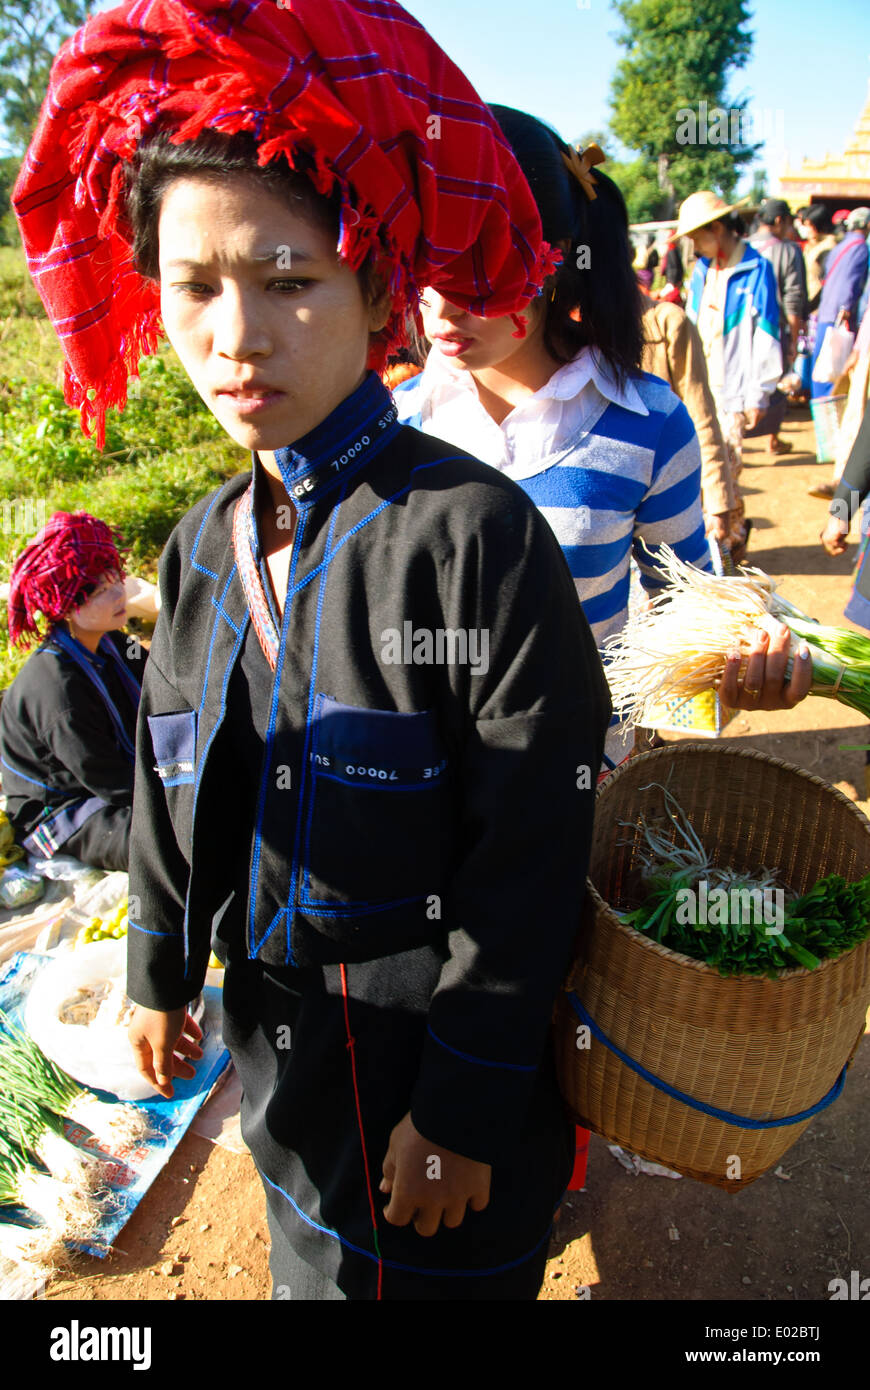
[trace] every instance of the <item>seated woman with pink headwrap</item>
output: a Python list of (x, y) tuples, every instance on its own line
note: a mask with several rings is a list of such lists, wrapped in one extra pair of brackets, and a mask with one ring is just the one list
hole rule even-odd
[[(85, 513), (56, 512), (18, 558), (12, 572), (8, 605), (10, 638), (19, 647), (41, 637), (40, 644), (6, 692), (0, 712), (0, 761), (8, 814), (25, 849), (41, 858), (61, 851), (95, 867), (127, 870), (132, 804), (135, 731), (145, 653), (138, 642), (124, 642), (118, 632), (127, 618), (124, 573), (116, 536), (105, 523)], [(40, 619), (48, 626), (43, 636)]]

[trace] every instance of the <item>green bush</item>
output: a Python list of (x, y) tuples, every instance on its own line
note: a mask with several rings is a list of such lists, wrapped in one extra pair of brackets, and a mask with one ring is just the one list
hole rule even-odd
[[(155, 579), (158, 558), (172, 529), (194, 502), (236, 472), (248, 469), (250, 456), (233, 444), (198, 396), (169, 346), (141, 363), (141, 376), (130, 380), (130, 398), (124, 412), (108, 411), (105, 446), (101, 452), (81, 431), (78, 413), (66, 405), (59, 385), (61, 352), (26, 274), (21, 250), (0, 247), (0, 566), (0, 582), (7, 582), (15, 557), (52, 512), (84, 509), (119, 528), (129, 549), (128, 568), (143, 577)], [(5, 621), (0, 620), (0, 686), (6, 686), (27, 655), (9, 648)]]

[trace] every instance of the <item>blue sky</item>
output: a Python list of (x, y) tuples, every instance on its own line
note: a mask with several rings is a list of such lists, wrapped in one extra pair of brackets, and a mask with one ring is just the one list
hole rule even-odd
[[(549, 122), (568, 140), (609, 125), (609, 83), (621, 52), (613, 37), (620, 23), (608, 0), (403, 0), (406, 6), (465, 72), (485, 100), (521, 107)], [(870, 0), (756, 0), (751, 25), (755, 41), (749, 66), (733, 75), (730, 98), (748, 97), (764, 149), (759, 160), (772, 183), (786, 153), (793, 165), (803, 158), (841, 152), (863, 107), (870, 79)], [(98, 0), (97, 9), (112, 8), (118, 0)]]
[[(435, 0), (404, 0), (405, 6), (428, 29), (486, 100), (524, 108), (552, 124), (568, 140), (609, 124), (609, 87), (615, 65), (622, 53), (612, 36), (621, 25), (607, 0)], [(734, 74), (729, 97), (747, 96), (766, 147), (759, 161), (773, 180), (786, 151), (791, 162), (841, 152), (863, 107), (870, 79), (870, 0), (756, 0), (751, 27), (755, 39), (749, 66)]]

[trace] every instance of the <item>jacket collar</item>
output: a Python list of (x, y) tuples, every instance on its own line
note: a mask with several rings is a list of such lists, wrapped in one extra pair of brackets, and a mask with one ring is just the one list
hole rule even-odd
[[(288, 497), (299, 512), (305, 511), (364, 468), (398, 429), (397, 409), (389, 392), (375, 372), (370, 371), (358, 388), (310, 432), (289, 446), (275, 450), (275, 456)], [(257, 475), (263, 467), (255, 451), (252, 456), (256, 503)]]

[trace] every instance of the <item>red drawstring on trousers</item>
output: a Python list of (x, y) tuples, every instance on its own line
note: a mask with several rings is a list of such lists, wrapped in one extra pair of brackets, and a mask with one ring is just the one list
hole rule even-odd
[(364, 1163), (367, 1190), (373, 1229), (375, 1251), (378, 1258), (378, 1281), (377, 1300), (382, 1301), (383, 1260), (380, 1253), (377, 1229), (377, 1221), (364, 1133), (354, 1051), (355, 1041), (350, 1029), (346, 969), (344, 963), (340, 963), (340, 969), (347, 1040), (346, 1046), (350, 1054), (352, 1078), (359, 1131)]

